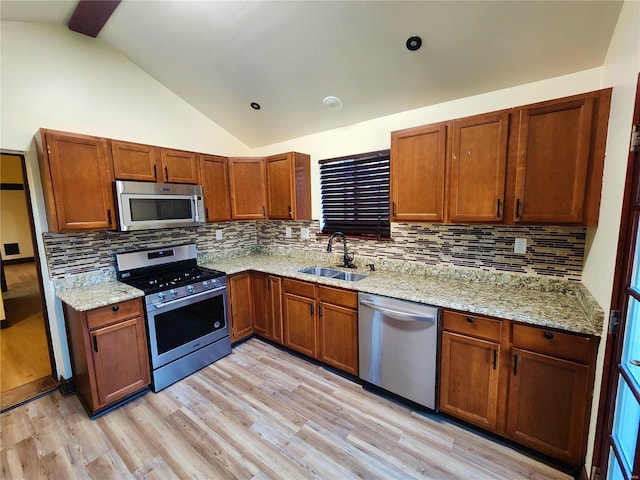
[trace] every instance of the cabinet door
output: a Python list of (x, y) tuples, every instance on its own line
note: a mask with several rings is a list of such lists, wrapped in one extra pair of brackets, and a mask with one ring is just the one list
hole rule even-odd
[(391, 140), (391, 221), (443, 221), (443, 206), (447, 124), (437, 124), (428, 126), (393, 132)]
[(500, 344), (444, 331), (442, 335), (442, 349), (440, 371), (440, 398), (439, 409), (456, 417), (490, 430), (495, 430), (497, 424), (498, 390)]
[(157, 147), (113, 140), (110, 140), (112, 158), (115, 178), (119, 180), (148, 181), (155, 182), (158, 176), (157, 165), (159, 150)]
[(310, 357), (316, 358), (317, 354), (316, 329), (315, 300), (310, 298), (302, 297), (285, 292), (284, 297), (284, 345)]
[(347, 373), (358, 376), (358, 333), (357, 329), (358, 321), (357, 311), (323, 302), (318, 304), (318, 334), (320, 349), (319, 360)]
[(205, 206), (206, 220), (211, 222), (220, 221), (231, 220), (230, 199), (230, 195), (228, 175), (227, 159), (223, 157), (207, 155), (203, 155), (201, 163), (203, 187)]
[(199, 184), (198, 154), (192, 152), (166, 149), (162, 148), (161, 153), (162, 171), (161, 176), (164, 182), (171, 183)]
[(254, 332), (266, 338), (271, 338), (272, 327), (271, 322), (271, 314), (270, 297), (268, 289), (268, 275), (261, 273), (252, 273), (251, 278), (251, 284), (253, 296), (254, 308)]
[(494, 113), (471, 117), (454, 121), (451, 128), (452, 144), (449, 173), (450, 179), (450, 188), (448, 196), (449, 220), (459, 222), (494, 222), (502, 220), (505, 188), (506, 162), (509, 113)]
[(113, 215), (115, 211), (112, 190), (113, 175), (109, 158), (107, 140), (103, 138), (49, 131), (44, 131), (44, 144), (46, 160), (41, 164), (48, 211), (50, 230), (55, 232), (85, 230), (107, 230), (116, 228)]
[(99, 408), (123, 399), (147, 387), (150, 381), (150, 373), (147, 349), (146, 331), (142, 317), (135, 317), (118, 323), (91, 331), (90, 335), (93, 352), (93, 359)]
[(579, 99), (523, 109), (520, 113), (520, 125), (518, 137), (514, 215), (517, 222), (579, 223), (583, 221), (583, 211), (590, 154), (593, 119), (593, 97)]
[(231, 312), (230, 324), (231, 328), (231, 341), (236, 342), (252, 334), (253, 333), (254, 311), (250, 273), (247, 272), (236, 275), (230, 276), (228, 280), (229, 311)]
[(264, 160), (261, 158), (229, 158), (229, 177), (231, 196), (231, 209), (232, 219), (245, 220), (249, 220), (262, 219), (266, 218), (265, 195), (265, 175)]
[(270, 299), (272, 334), (271, 339), (281, 344), (283, 343), (283, 316), (282, 293), (282, 281), (280, 277), (274, 276), (269, 276), (267, 285)]
[(283, 154), (265, 158), (265, 162), (267, 181), (267, 215), (269, 219), (294, 219), (294, 180), (292, 159), (290, 154)]
[(589, 369), (586, 365), (514, 348), (512, 352), (512, 372), (509, 385), (507, 429), (507, 436), (517, 442), (558, 459), (573, 464), (579, 464), (584, 454), (586, 431), (586, 409), (591, 400), (588, 396), (588, 379)]

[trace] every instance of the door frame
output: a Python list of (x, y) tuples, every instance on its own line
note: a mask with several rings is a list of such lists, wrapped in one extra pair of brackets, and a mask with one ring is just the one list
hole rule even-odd
[[(602, 379), (602, 387), (599, 402), (592, 466), (592, 478), (594, 470), (601, 479), (607, 472), (609, 462), (610, 444), (607, 440), (613, 424), (618, 388), (618, 376), (617, 367), (622, 351), (626, 321), (626, 314), (625, 295), (626, 281), (633, 266), (630, 255), (637, 233), (638, 225), (634, 226), (634, 218), (632, 205), (636, 202), (636, 195), (640, 188), (640, 150), (633, 151), (629, 150), (622, 209), (613, 287), (610, 309), (612, 313), (617, 312), (618, 320), (614, 325), (610, 320), (607, 337)], [(640, 74), (638, 74), (632, 126), (640, 124)]]
[(49, 358), (51, 369), (51, 375), (54, 381), (58, 382), (58, 375), (55, 356), (53, 346), (50, 324), (42, 272), (41, 258), (39, 252), (35, 226), (34, 213), (26, 165), (26, 158), (24, 154), (0, 150), (0, 154), (9, 156), (18, 157), (21, 163), (22, 177), (27, 205), (27, 209), (31, 239), (33, 250), (35, 263), (43, 317), (46, 335)]

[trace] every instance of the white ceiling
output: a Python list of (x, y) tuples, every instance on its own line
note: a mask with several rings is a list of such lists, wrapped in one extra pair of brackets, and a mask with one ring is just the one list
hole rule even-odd
[[(623, 1), (360, 1), (257, 1), (123, 0), (97, 38), (113, 46), (168, 88), (252, 148), (424, 106), (584, 70), (602, 65)], [(0, 1), (1, 20), (67, 23), (78, 2), (66, 0), (54, 1)], [(324, 107), (321, 100), (328, 95), (339, 96), (345, 105), (337, 112)], [(411, 53), (404, 45), (410, 35), (419, 35), (423, 41), (422, 49)], [(258, 112), (249, 107), (252, 101), (263, 106)]]

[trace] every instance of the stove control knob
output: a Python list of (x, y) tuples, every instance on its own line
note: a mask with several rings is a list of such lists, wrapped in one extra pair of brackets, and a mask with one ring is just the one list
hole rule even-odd
[(161, 292), (162, 293), (158, 293), (157, 297), (160, 301), (164, 300), (165, 296), (165, 293)]
[(218, 280), (216, 279), (214, 279), (211, 281), (213, 286), (217, 286), (218, 284)]
[(186, 287), (186, 291), (189, 293), (193, 293), (194, 291), (194, 287), (193, 285), (189, 285)]
[(209, 281), (204, 281), (202, 284), (202, 285), (204, 288), (208, 288), (210, 285)]
[(168, 292), (170, 296), (174, 296), (174, 298), (177, 294), (177, 293), (174, 289), (170, 289), (172, 290), (168, 290), (170, 291)]

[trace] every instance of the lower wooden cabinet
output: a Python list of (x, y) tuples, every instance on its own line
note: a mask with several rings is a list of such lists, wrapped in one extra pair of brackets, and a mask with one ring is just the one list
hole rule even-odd
[(251, 276), (254, 311), (254, 333), (277, 343), (282, 343), (282, 282), (280, 277), (263, 273), (252, 272)]
[(313, 358), (317, 358), (318, 346), (316, 330), (317, 326), (315, 292), (315, 284), (286, 278), (283, 282), (283, 294), (284, 328), (283, 344), (287, 347)]
[(445, 310), (442, 319), (442, 349), (441, 354), (439, 407), (441, 411), (505, 437), (572, 466), (580, 466), (584, 461), (598, 338), (558, 331), (498, 319)]
[(230, 337), (232, 343), (239, 341), (253, 334), (254, 332), (254, 311), (253, 294), (250, 271), (229, 276), (227, 280), (228, 308), (229, 315)]
[(71, 356), (73, 376), (77, 392), (92, 415), (96, 414), (146, 389), (150, 382), (150, 371), (147, 344), (147, 339), (141, 300), (136, 299), (83, 312), (77, 311), (68, 305), (63, 303)]
[(317, 289), (318, 311), (318, 324), (317, 328), (319, 345), (318, 358), (319, 360), (336, 368), (356, 376), (358, 375), (358, 327), (357, 296), (356, 292), (319, 285)]

